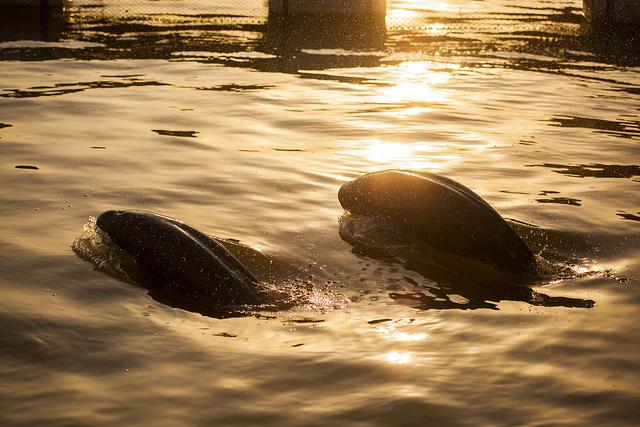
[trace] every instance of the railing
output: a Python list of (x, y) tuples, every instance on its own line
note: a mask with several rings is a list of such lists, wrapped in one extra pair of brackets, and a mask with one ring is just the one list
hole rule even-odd
[(435, 24), (449, 24), (470, 25), (479, 20), (494, 20), (496, 26), (507, 23), (511, 18), (526, 19), (530, 21), (547, 19), (549, 9), (575, 14), (581, 13), (582, 0), (558, 0), (542, 3), (535, 0), (492, 0), (484, 1), (462, 0), (324, 0), (73, 0), (66, 3), (68, 9), (72, 11), (77, 20), (88, 19), (125, 19), (132, 20), (143, 17), (148, 20), (158, 20), (178, 22), (188, 20), (197, 20), (223, 24), (255, 24), (266, 23), (270, 16), (287, 14), (294, 15), (321, 15), (381, 18), (389, 30), (408, 28), (430, 27)]

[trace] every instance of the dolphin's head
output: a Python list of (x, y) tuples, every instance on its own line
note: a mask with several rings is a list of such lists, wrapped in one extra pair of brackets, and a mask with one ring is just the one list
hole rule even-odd
[(376, 193), (382, 190), (373, 175), (369, 174), (360, 177), (350, 182), (343, 184), (339, 190), (338, 195), (338, 199), (342, 207), (346, 210), (355, 215), (375, 215), (376, 213), (371, 205)]
[(110, 236), (115, 233), (118, 229), (123, 220), (122, 216), (126, 213), (124, 211), (109, 210), (101, 214), (97, 219), (96, 223), (99, 228), (104, 232)]
[(397, 214), (400, 207), (413, 199), (415, 192), (410, 191), (411, 187), (415, 186), (415, 177), (405, 171), (397, 170), (388, 170), (364, 175), (350, 182), (345, 183), (339, 190), (338, 199), (343, 208), (355, 215), (386, 216)]
[(356, 184), (357, 178), (356, 180), (349, 182), (343, 184), (340, 188), (338, 192), (338, 199), (342, 207), (346, 210), (354, 213), (358, 206), (358, 200), (360, 200), (362, 196), (361, 195), (357, 183)]
[(121, 246), (126, 242), (128, 242), (138, 230), (140, 223), (140, 221), (135, 220), (143, 213), (134, 211), (114, 210), (110, 210), (101, 214), (97, 219), (96, 224), (101, 231), (107, 234), (111, 241)]

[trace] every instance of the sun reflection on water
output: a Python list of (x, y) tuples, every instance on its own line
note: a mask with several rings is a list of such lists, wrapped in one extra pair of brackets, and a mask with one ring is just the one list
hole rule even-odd
[(401, 21), (405, 21), (409, 24), (414, 23), (416, 19), (421, 17), (440, 16), (444, 13), (453, 14), (453, 13), (464, 14), (473, 13), (481, 10), (481, 6), (465, 0), (437, 0), (433, 1), (419, 0), (400, 0), (395, 2), (388, 6), (387, 15), (391, 22)]
[[(447, 99), (444, 92), (440, 90), (436, 90), (434, 86), (442, 85), (450, 80), (452, 68), (447, 65), (446, 69), (442, 64), (425, 61), (408, 61), (400, 64), (390, 73), (390, 77), (396, 83), (390, 86), (384, 86), (379, 89), (379, 97), (378, 102), (392, 103), (400, 101), (422, 103), (443, 103)], [(410, 104), (409, 108), (416, 107)]]
[(427, 26), (424, 30), (427, 33), (431, 35), (444, 35), (447, 31), (449, 27), (444, 24), (440, 23), (435, 23)]
[(459, 156), (446, 153), (447, 147), (439, 143), (419, 142), (404, 143), (388, 141), (370, 140), (362, 143), (348, 152), (349, 156), (356, 156), (362, 158), (366, 164), (382, 167), (413, 169), (421, 169), (438, 170), (443, 168), (445, 163), (449, 161), (455, 161)]
[(425, 143), (420, 143), (406, 144), (395, 142), (389, 142), (374, 140), (366, 147), (365, 155), (368, 160), (377, 163), (386, 163), (390, 161), (409, 161), (415, 158), (421, 154), (431, 153), (438, 150)]
[(405, 0), (399, 7), (406, 10), (407, 9), (423, 11), (427, 10), (442, 11), (446, 11), (451, 9), (452, 5), (446, 2), (442, 1), (436, 1), (414, 0)]
[(393, 333), (393, 338), (398, 341), (409, 342), (414, 342), (423, 340), (427, 338), (429, 334), (423, 333), (411, 333), (399, 332), (394, 334)]
[(418, 17), (418, 13), (414, 11), (403, 9), (392, 9), (387, 11), (387, 19), (394, 20), (406, 20)]
[(399, 352), (393, 351), (388, 353), (387, 352), (386, 359), (388, 362), (400, 365), (406, 364), (410, 361), (411, 357), (410, 353), (404, 352)]
[(443, 1), (431, 1), (427, 2), (423, 0), (405, 0), (404, 2), (387, 11), (387, 16), (391, 18), (413, 18), (424, 14), (419, 12), (432, 11), (444, 12), (452, 9), (452, 5)]

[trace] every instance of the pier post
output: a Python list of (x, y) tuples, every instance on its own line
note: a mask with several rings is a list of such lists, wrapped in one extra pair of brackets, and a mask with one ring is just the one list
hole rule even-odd
[(0, 0), (0, 7), (45, 7), (51, 10), (62, 9), (65, 1), (65, 0)]
[(585, 15), (592, 25), (598, 27), (613, 24), (640, 24), (640, 0), (583, 0), (583, 7)]
[(386, 29), (386, 0), (268, 0), (269, 14), (268, 18), (267, 45), (272, 49), (279, 51), (280, 56), (299, 49), (335, 48), (372, 50), (382, 48), (385, 39)]
[(29, 39), (54, 40), (58, 38), (66, 21), (65, 12), (65, 3), (69, 0), (0, 0), (0, 40)]
[(380, 16), (384, 17), (386, 14), (386, 0), (268, 0), (269, 16), (295, 15), (318, 16), (330, 16), (334, 17), (343, 16), (360, 16), (367, 17)]

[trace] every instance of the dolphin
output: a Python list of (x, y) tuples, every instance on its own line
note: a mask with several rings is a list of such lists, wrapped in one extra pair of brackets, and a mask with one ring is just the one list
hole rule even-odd
[(99, 229), (107, 235), (110, 241), (114, 243), (132, 259), (143, 283), (153, 297), (172, 306), (182, 307), (201, 312), (214, 310), (214, 306), (232, 306), (242, 304), (260, 304), (259, 291), (259, 280), (216, 239), (208, 236), (186, 224), (175, 219), (149, 212), (130, 210), (109, 210), (99, 216), (96, 223)]
[(455, 259), (463, 258), (510, 275), (539, 277), (535, 258), (525, 243), (493, 208), (473, 191), (454, 180), (431, 173), (405, 170), (385, 170), (364, 175), (344, 184), (339, 190), (338, 199), (343, 208), (353, 215), (379, 217), (390, 223), (407, 237), (425, 243), (437, 253), (453, 254)]

